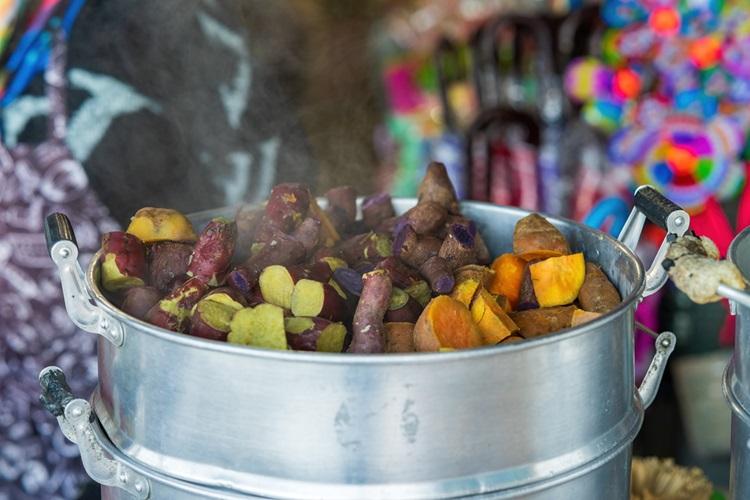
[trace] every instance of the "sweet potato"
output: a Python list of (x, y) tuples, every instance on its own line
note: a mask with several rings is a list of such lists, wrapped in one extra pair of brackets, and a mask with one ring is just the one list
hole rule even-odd
[(318, 219), (311, 217), (306, 217), (295, 229), (292, 233), (292, 237), (301, 243), (305, 249), (308, 255), (311, 255), (317, 247), (320, 241), (321, 227), (321, 223)]
[(339, 353), (342, 352), (347, 331), (346, 327), (341, 323), (337, 323), (321, 318), (291, 317), (287, 317), (284, 321), (288, 346), (295, 350)]
[(451, 268), (453, 269), (476, 262), (475, 237), (477, 233), (475, 224), (472, 222), (465, 224), (453, 224), (450, 228), (439, 250), (438, 255), (447, 261)]
[(573, 314), (577, 307), (571, 305), (512, 312), (508, 314), (520, 330), (520, 334), (526, 338), (530, 338), (540, 336), (570, 327), (572, 323)]
[(363, 289), (354, 316), (352, 324), (353, 336), (347, 352), (358, 353), (383, 353), (385, 348), (385, 328), (383, 324), (383, 319), (389, 307), (392, 288), (392, 283), (386, 272), (382, 270), (376, 270), (363, 275)]
[(230, 330), (226, 340), (231, 343), (264, 348), (283, 350), (287, 350), (287, 343), (284, 319), (284, 312), (282, 308), (271, 304), (261, 304), (254, 307), (243, 308), (235, 313), (230, 323)]
[[(527, 263), (524, 270), (519, 295), (518, 303), (514, 309), (521, 311), (522, 310), (534, 309), (539, 307), (539, 304), (535, 295), (533, 284), (529, 269), (529, 263)], [(536, 260), (531, 262), (537, 262)]]
[(222, 218), (215, 218), (209, 222), (199, 236), (188, 263), (187, 276), (196, 277), (203, 279), (211, 286), (217, 286), (223, 277), (232, 259), (236, 240), (236, 224), (232, 221)]
[(451, 267), (446, 260), (436, 255), (428, 259), (420, 266), (419, 270), (422, 275), (428, 282), (432, 290), (439, 294), (446, 294), (451, 292), (455, 284), (455, 280)]
[(411, 226), (418, 235), (426, 235), (433, 234), (444, 225), (447, 217), (447, 208), (433, 201), (423, 201), (410, 209), (401, 216), (405, 223)]
[(101, 273), (101, 282), (105, 290), (112, 292), (121, 291), (131, 287), (144, 285), (147, 270), (145, 248), (143, 244), (136, 236), (120, 231), (105, 233), (102, 238)]
[(204, 296), (196, 305), (191, 314), (189, 331), (190, 335), (213, 340), (225, 341), (230, 328), (230, 323), (235, 313), (243, 308), (246, 304), (245, 300), (233, 289), (226, 287), (216, 289)]
[(325, 211), (332, 223), (339, 233), (346, 232), (350, 226), (354, 223), (357, 215), (356, 199), (357, 195), (355, 189), (350, 186), (339, 186), (331, 189), (326, 192), (325, 197), (328, 201), (328, 205)]
[(152, 243), (158, 241), (186, 241), (191, 242), (197, 239), (195, 232), (189, 220), (181, 213), (173, 209), (147, 207), (139, 209), (132, 218), (126, 232), (132, 234), (145, 243)]
[(514, 309), (518, 306), (522, 284), (527, 265), (526, 261), (515, 255), (507, 253), (498, 257), (493, 261), (492, 266), (494, 273), (493, 279), (487, 288), (492, 293), (502, 295), (506, 297)]
[(407, 293), (401, 289), (393, 286), (389, 306), (383, 321), (402, 323), (402, 322), (413, 323), (417, 320), (423, 308), (418, 302)]
[(154, 305), (158, 303), (162, 295), (160, 291), (153, 287), (145, 286), (137, 286), (129, 288), (125, 291), (123, 301), (120, 307), (121, 310), (128, 314), (141, 320), (145, 320), (148, 312)]
[(441, 248), (443, 242), (437, 238), (429, 236), (419, 236), (410, 225), (404, 225), (396, 234), (393, 241), (393, 255), (397, 256), (408, 265), (418, 269), (430, 258), (437, 255)]
[(244, 264), (251, 276), (256, 279), (265, 267), (276, 264), (281, 265), (288, 265), (298, 263), (304, 259), (306, 251), (303, 245), (291, 236), (287, 235), (280, 231), (277, 231), (274, 237), (268, 242), (255, 245), (256, 250), (250, 258)]
[(307, 215), (309, 209), (311, 197), (307, 187), (297, 183), (283, 183), (273, 187), (270, 194), (264, 211), (265, 217), (268, 221), (286, 233), (293, 231), (304, 219)]
[(148, 250), (149, 271), (148, 274), (148, 283), (153, 286), (163, 293), (165, 293), (172, 289), (176, 282), (184, 282), (187, 277), (188, 264), (194, 248), (191, 244), (167, 241), (153, 243)]
[(471, 304), (471, 315), (474, 322), (476, 323), (481, 334), (485, 345), (494, 345), (501, 341), (506, 337), (518, 331), (519, 327), (511, 320), (496, 301), (495, 297), (485, 290), (479, 290)]
[(309, 212), (310, 216), (316, 219), (320, 222), (320, 242), (325, 247), (331, 247), (340, 241), (341, 237), (333, 223), (327, 214), (319, 206), (315, 197), (310, 197)]
[(423, 280), (421, 280), (409, 286), (404, 289), (405, 293), (406, 292), (413, 298), (424, 308), (430, 300), (432, 296), (432, 291), (428, 283)]
[(478, 347), (482, 345), (482, 337), (477, 326), (472, 319), (469, 309), (460, 302), (446, 295), (439, 295), (431, 300), (420, 316), (415, 326), (414, 333), (414, 341), (416, 350), (422, 352), (437, 352), (443, 349), (458, 349)]
[(408, 287), (421, 280), (421, 278), (415, 269), (406, 266), (398, 257), (390, 256), (383, 259), (375, 265), (375, 269), (382, 269), (387, 272), (394, 286), (404, 288)]
[(186, 331), (189, 324), (190, 314), (193, 308), (197, 303), (208, 291), (208, 286), (206, 282), (199, 278), (191, 278), (163, 298), (149, 310), (146, 316), (146, 321), (157, 326), (173, 331), (182, 332)]
[(334, 271), (334, 279), (344, 292), (354, 296), (360, 296), (363, 287), (362, 280), (362, 273), (354, 269), (346, 267), (339, 268)]
[(415, 351), (413, 333), (415, 324), (406, 322), (389, 322), (384, 324), (385, 330), (385, 353), (409, 353)]
[(587, 262), (585, 265), (585, 278), (578, 295), (578, 300), (582, 309), (586, 311), (598, 313), (606, 313), (618, 306), (621, 301), (619, 293), (615, 287), (599, 267), (595, 264)]
[(344, 241), (340, 245), (344, 260), (351, 266), (355, 266), (360, 263), (365, 262), (377, 262), (388, 256), (392, 255), (392, 244), (391, 239), (387, 234), (371, 232), (357, 235)]
[(575, 301), (584, 282), (586, 271), (584, 258), (582, 253), (549, 258), (540, 262), (529, 265), (529, 271), (533, 285), (535, 295), (540, 307), (552, 307), (570, 304)]
[(442, 163), (432, 162), (428, 166), (418, 189), (418, 203), (433, 202), (446, 208), (450, 214), (459, 214), (459, 209), (458, 202), (455, 190), (449, 178), (445, 167)]
[(250, 248), (255, 239), (257, 229), (263, 218), (264, 208), (249, 204), (244, 204), (236, 211), (235, 219), (237, 230), (237, 237), (235, 259), (239, 262), (246, 260), (250, 255)]
[(301, 279), (309, 277), (302, 266), (292, 266), (272, 265), (265, 268), (259, 276), (258, 283), (263, 300), (268, 303), (281, 307), (287, 310), (291, 308), (291, 298), (295, 283)]
[(244, 297), (248, 299), (251, 292), (256, 286), (258, 280), (257, 275), (253, 274), (250, 270), (243, 266), (237, 266), (227, 273), (225, 280), (226, 285), (237, 291)]
[(466, 278), (456, 284), (453, 289), (450, 295), (452, 298), (460, 302), (469, 308), (475, 295), (482, 285), (478, 280), (472, 277), (473, 278)]
[(395, 211), (389, 194), (385, 193), (380, 193), (368, 197), (363, 200), (361, 208), (364, 223), (369, 229), (373, 229), (377, 227), (385, 220), (395, 216)]
[(585, 311), (580, 309), (575, 309), (572, 316), (571, 325), (574, 327), (596, 319), (602, 315), (602, 313), (592, 312)]
[(473, 279), (480, 283), (485, 288), (489, 287), (494, 279), (495, 271), (487, 266), (475, 264), (469, 264), (455, 269), (454, 276), (456, 283), (459, 283), (467, 279)]
[(502, 339), (498, 344), (510, 344), (522, 341), (526, 339), (521, 335), (517, 333), (508, 336)]
[(295, 284), (291, 295), (290, 308), (294, 316), (303, 317), (321, 317), (333, 321), (339, 321), (344, 319), (347, 314), (347, 307), (345, 301), (337, 291), (329, 284), (307, 279), (300, 279)]
[(527, 216), (519, 220), (516, 224), (513, 237), (513, 252), (517, 255), (528, 260), (530, 258), (544, 257), (569, 254), (570, 250), (567, 241), (561, 232), (541, 215), (535, 213)]

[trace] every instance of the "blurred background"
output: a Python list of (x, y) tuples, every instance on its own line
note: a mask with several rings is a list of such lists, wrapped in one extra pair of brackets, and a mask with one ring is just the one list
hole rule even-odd
[[(75, 447), (63, 439), (54, 421), (37, 405), (37, 373), (51, 363), (70, 371), (74, 392), (89, 395), (97, 378), (93, 336), (76, 331), (66, 316), (41, 233), (43, 216), (57, 209), (70, 213), (86, 260), (99, 245), (99, 234), (122, 224), (141, 206), (166, 206), (189, 212), (259, 200), (279, 181), (303, 181), (319, 194), (335, 185), (352, 184), (363, 194), (382, 189), (398, 196), (412, 196), (429, 160), (443, 161), (462, 198), (516, 206), (571, 218), (617, 235), (629, 212), (633, 187), (648, 182), (691, 212), (694, 230), (715, 240), (723, 256), (733, 236), (750, 222), (750, 193), (745, 187), (750, 95), (750, 10), (743, 0), (608, 0), (596, 3), (579, 0), (159, 0), (0, 0), (0, 316), (0, 499), (97, 497), (97, 489), (86, 481)], [(720, 492), (728, 485), (730, 411), (718, 387), (733, 344), (734, 321), (725, 302), (699, 307), (669, 286), (640, 305), (637, 320), (655, 331), (675, 331), (679, 347), (654, 405), (649, 409), (634, 454), (674, 458), (681, 465), (701, 467)], [(648, 226), (638, 254), (649, 263), (665, 234)], [(636, 368), (641, 377), (652, 355), (652, 338), (638, 334)]]

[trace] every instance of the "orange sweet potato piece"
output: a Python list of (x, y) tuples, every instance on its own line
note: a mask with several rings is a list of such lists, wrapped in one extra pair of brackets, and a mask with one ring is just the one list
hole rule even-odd
[(466, 306), (469, 307), (477, 291), (481, 286), (480, 282), (473, 278), (469, 278), (462, 281), (455, 286), (450, 295), (454, 299), (462, 303)]
[(584, 256), (581, 252), (576, 254), (550, 258), (530, 265), (529, 270), (535, 294), (540, 307), (551, 307), (569, 304), (575, 301), (584, 282), (586, 272)]
[(506, 337), (519, 330), (518, 326), (508, 317), (496, 300), (490, 293), (482, 288), (477, 294), (471, 305), (471, 312), (472, 318), (477, 325), (482, 336), (484, 344), (489, 345), (494, 345), (501, 341)]
[(492, 264), (492, 268), (495, 273), (488, 289), (491, 293), (505, 296), (514, 310), (517, 306), (519, 301), (521, 287), (524, 275), (524, 271), (527, 264), (525, 260), (513, 254), (503, 254), (495, 259)]
[(441, 295), (432, 299), (419, 317), (414, 330), (414, 342), (416, 350), (420, 352), (436, 352), (447, 349), (477, 348), (483, 344), (481, 335), (477, 326), (472, 319), (469, 309), (462, 303), (446, 295)]
[(590, 263), (585, 263), (585, 279), (579, 293), (578, 298), (581, 308), (586, 311), (598, 313), (606, 313), (618, 306), (621, 301), (619, 293), (615, 287), (608, 278), (596, 264)]
[(544, 258), (555, 254), (559, 255), (570, 254), (570, 249), (564, 235), (554, 226), (541, 215), (535, 213), (527, 216), (519, 220), (516, 224), (513, 237), (513, 250), (515, 254), (523, 257), (538, 252), (543, 252), (539, 255), (533, 258)]
[(579, 309), (575, 309), (573, 313), (571, 322), (571, 326), (577, 326), (593, 320), (601, 316), (601, 313), (594, 312), (590, 312)]
[(137, 211), (131, 220), (126, 232), (138, 237), (143, 243), (152, 243), (158, 241), (195, 241), (197, 237), (191, 224), (187, 218), (181, 213), (173, 209), (146, 207)]
[(519, 328), (522, 336), (526, 338), (530, 338), (540, 336), (570, 327), (572, 323), (572, 318), (576, 307), (572, 305), (568, 306), (563, 306), (547, 308), (533, 309), (508, 313), (510, 317)]

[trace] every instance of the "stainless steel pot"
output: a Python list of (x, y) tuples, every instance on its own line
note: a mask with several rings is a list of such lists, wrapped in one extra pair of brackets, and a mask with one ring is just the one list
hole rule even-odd
[[(628, 499), (630, 446), (642, 422), (644, 408), (653, 400), (668, 357), (674, 347), (674, 335), (666, 331), (657, 338), (657, 353), (640, 390), (634, 387), (633, 346), (634, 310), (641, 297), (658, 289), (667, 277), (657, 261), (646, 274), (630, 248), (636, 243), (647, 215), (671, 232), (681, 234), (687, 231), (689, 216), (648, 188), (636, 193), (637, 205), (621, 237), (628, 245), (577, 223), (551, 218), (573, 247), (604, 267), (624, 298), (620, 307), (588, 324), (522, 343), (447, 353), (372, 356), (269, 351), (205, 340), (163, 330), (123, 314), (107, 301), (98, 288), (98, 264), (95, 258), (84, 275), (79, 269), (72, 231), (61, 216), (49, 218), (48, 237), (51, 255), (60, 268), (67, 309), (74, 323), (103, 337), (99, 342), (99, 386), (90, 401), (98, 421), (89, 424), (87, 402), (54, 390), (44, 392), (62, 426), (81, 428), (66, 435), (95, 448), (90, 457), (113, 456), (110, 466), (126, 472), (107, 475), (105, 484), (154, 498), (197, 498), (177, 487), (186, 484), (219, 494), (281, 498), (450, 498), (479, 495), (495, 498), (591, 498)], [(514, 224), (526, 211), (477, 203), (463, 203), (463, 213), (476, 221), (494, 255), (509, 250)], [(48, 370), (42, 380), (44, 388), (60, 376), (56, 370)], [(415, 200), (395, 200), (398, 211), (405, 211)], [(119, 498), (110, 487), (109, 498)]]
[[(724, 393), (731, 405), (733, 414), (732, 421), (730, 483), (730, 497), (736, 499), (750, 498), (750, 294), (735, 295), (735, 300), (730, 301), (731, 310), (737, 317), (734, 354), (725, 374), (724, 381)], [(746, 280), (750, 279), (750, 228), (746, 228), (733, 241), (728, 252), (730, 260), (738, 266)]]

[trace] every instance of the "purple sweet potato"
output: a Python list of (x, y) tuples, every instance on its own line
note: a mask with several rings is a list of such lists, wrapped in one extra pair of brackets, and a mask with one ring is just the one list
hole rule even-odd
[(188, 264), (193, 251), (193, 245), (186, 243), (167, 241), (161, 241), (151, 245), (148, 252), (149, 258), (149, 284), (163, 293), (165, 293), (172, 289), (176, 282), (184, 282), (187, 277)]
[(162, 299), (150, 309), (146, 316), (146, 321), (159, 327), (178, 332), (185, 332), (189, 324), (191, 310), (197, 303), (208, 291), (208, 286), (206, 282), (200, 278), (195, 277), (189, 279)]
[(199, 236), (188, 264), (187, 275), (191, 277), (197, 277), (202, 279), (212, 286), (217, 286), (225, 273), (232, 259), (235, 247), (237, 230), (235, 222), (222, 218), (215, 218), (209, 222)]
[(353, 336), (347, 352), (358, 353), (382, 353), (385, 349), (385, 330), (383, 319), (389, 307), (392, 287), (391, 281), (386, 272), (382, 270), (376, 270), (363, 275), (363, 289), (355, 312), (352, 326)]
[(363, 221), (368, 228), (373, 229), (379, 226), (385, 220), (395, 216), (395, 212), (390, 195), (386, 193), (380, 193), (368, 197), (363, 200), (362, 209)]
[(121, 310), (130, 315), (141, 320), (145, 320), (148, 312), (161, 299), (162, 293), (154, 287), (144, 286), (129, 287), (125, 292), (123, 301), (121, 305)]
[(142, 286), (146, 277), (147, 266), (144, 245), (136, 236), (122, 231), (106, 233), (102, 239), (101, 274), (102, 285), (107, 291), (116, 292), (135, 286)]
[(345, 340), (347, 333), (347, 329), (342, 323), (334, 322), (321, 318), (313, 317), (287, 317), (285, 320), (285, 327), (288, 346), (295, 350), (340, 353), (343, 349)]
[(304, 220), (308, 213), (311, 201), (311, 197), (308, 188), (302, 184), (294, 183), (283, 183), (275, 186), (272, 190), (265, 208), (265, 216), (268, 221), (286, 233), (290, 233)]
[(421, 203), (428, 201), (436, 203), (446, 208), (450, 214), (459, 214), (459, 209), (458, 202), (455, 190), (449, 178), (445, 167), (442, 163), (432, 162), (428, 166), (424, 177), (418, 189), (418, 202)]

